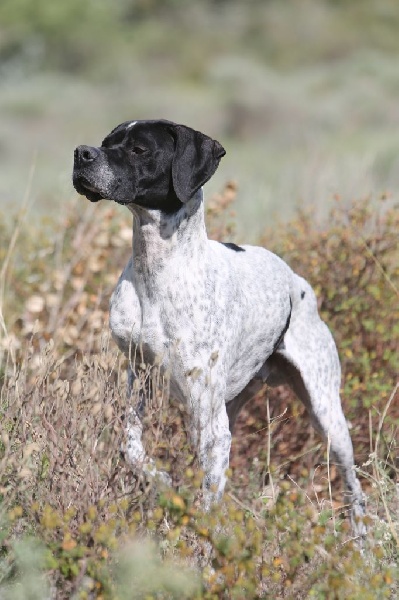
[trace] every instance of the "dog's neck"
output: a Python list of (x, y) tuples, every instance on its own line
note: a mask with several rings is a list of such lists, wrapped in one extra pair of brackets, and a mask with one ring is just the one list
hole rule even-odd
[[(155, 276), (167, 266), (175, 258), (181, 260), (183, 256), (189, 269), (193, 260), (198, 260), (200, 255), (205, 251), (207, 241), (202, 190), (200, 190), (174, 214), (167, 214), (155, 209), (146, 209), (133, 204), (128, 206), (134, 217), (133, 222), (133, 260), (134, 268), (137, 273), (142, 272), (146, 278)], [(195, 244), (191, 243), (195, 237)]]

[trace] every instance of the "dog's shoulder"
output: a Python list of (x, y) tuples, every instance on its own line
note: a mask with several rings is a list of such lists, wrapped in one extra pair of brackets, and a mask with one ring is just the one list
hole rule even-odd
[(141, 317), (141, 307), (132, 277), (132, 259), (131, 257), (120, 277), (111, 297), (110, 302), (109, 324), (112, 334), (120, 349), (124, 352), (131, 342), (139, 338)]

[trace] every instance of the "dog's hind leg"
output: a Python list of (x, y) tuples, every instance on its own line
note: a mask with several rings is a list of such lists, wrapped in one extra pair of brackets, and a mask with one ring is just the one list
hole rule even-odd
[(272, 385), (275, 376), (277, 384), (283, 381), (289, 385), (304, 404), (315, 428), (327, 442), (331, 458), (336, 462), (344, 482), (345, 500), (349, 504), (351, 522), (355, 535), (362, 536), (367, 532), (363, 520), (365, 513), (365, 499), (354, 468), (353, 448), (346, 420), (342, 410), (340, 396), (340, 364), (335, 343), (328, 328), (318, 315), (316, 301), (313, 291), (307, 283), (303, 282), (300, 300), (303, 304), (297, 307), (293, 313), (290, 326), (281, 345), (266, 363), (269, 376), (268, 382)]

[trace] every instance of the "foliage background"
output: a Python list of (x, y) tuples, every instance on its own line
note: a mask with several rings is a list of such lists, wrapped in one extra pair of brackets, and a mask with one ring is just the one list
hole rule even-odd
[(395, 0), (311, 0), (263, 1), (209, 0), (180, 2), (176, 0), (61, 1), (39, 0), (4, 0), (0, 7), (0, 204), (9, 212), (20, 206), (32, 164), (35, 170), (29, 194), (35, 203), (30, 216), (60, 213), (73, 194), (70, 182), (73, 148), (80, 143), (97, 144), (114, 125), (126, 119), (162, 117), (191, 125), (221, 140), (228, 153), (215, 177), (208, 185), (209, 194), (220, 189), (227, 179), (239, 178), (240, 189), (237, 201), (239, 231), (255, 241), (264, 225), (273, 221), (277, 215), (289, 217), (294, 205), (310, 203), (324, 216), (333, 194), (338, 192), (347, 201), (373, 192), (394, 191), (398, 181), (398, 103), (399, 75), (397, 70), (399, 10)]

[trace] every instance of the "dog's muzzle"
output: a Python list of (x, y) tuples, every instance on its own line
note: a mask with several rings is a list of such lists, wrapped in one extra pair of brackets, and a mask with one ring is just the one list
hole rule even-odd
[(90, 201), (95, 202), (101, 200), (104, 196), (100, 194), (98, 189), (94, 182), (96, 167), (96, 161), (99, 156), (100, 152), (98, 148), (82, 145), (76, 148), (74, 152), (74, 160), (73, 183), (77, 192), (87, 197)]

